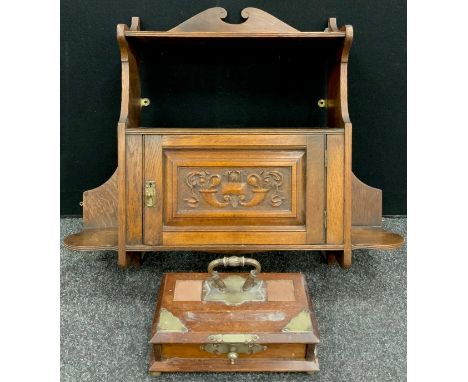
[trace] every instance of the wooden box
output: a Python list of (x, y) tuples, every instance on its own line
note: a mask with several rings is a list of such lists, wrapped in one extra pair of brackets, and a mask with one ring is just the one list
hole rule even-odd
[[(162, 372), (253, 372), (270, 371), (276, 372), (297, 371), (313, 372), (318, 370), (316, 347), (319, 341), (318, 329), (312, 303), (308, 294), (305, 278), (301, 273), (260, 273), (260, 264), (252, 259), (240, 257), (226, 257), (211, 262), (206, 273), (167, 273), (163, 277), (152, 327), (151, 341), (152, 351), (150, 373), (157, 375)], [(249, 273), (217, 273), (214, 269), (218, 265), (233, 266), (252, 264), (257, 268)]]

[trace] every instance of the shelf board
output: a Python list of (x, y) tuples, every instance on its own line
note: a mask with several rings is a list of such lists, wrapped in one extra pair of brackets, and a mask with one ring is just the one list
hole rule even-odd
[[(151, 246), (141, 245), (127, 246), (127, 250), (142, 251), (158, 251), (181, 250), (208, 251), (248, 251), (285, 250), (337, 250), (342, 249), (342, 245), (305, 245), (244, 245), (240, 247), (236, 245), (196, 246)], [(64, 243), (66, 247), (74, 250), (81, 251), (117, 250), (118, 242), (117, 228), (107, 228), (103, 229), (86, 229), (79, 233), (73, 234), (65, 238)], [(352, 232), (352, 245), (353, 249), (395, 249), (401, 246), (404, 242), (404, 238), (398, 234), (387, 232), (379, 227), (353, 227)]]
[(67, 236), (64, 240), (64, 245), (68, 248), (79, 251), (115, 250), (117, 250), (118, 244), (118, 239), (117, 228), (105, 228), (103, 229), (86, 229), (81, 232)]
[(354, 226), (351, 233), (352, 239), (352, 249), (395, 249), (400, 247), (404, 243), (404, 239), (401, 235), (394, 233), (388, 232), (384, 230), (380, 227), (358, 227)]
[(125, 36), (131, 38), (163, 39), (170, 38), (170, 39), (177, 38), (187, 39), (188, 38), (212, 38), (270, 38), (317, 38), (322, 39), (345, 38), (345, 32), (283, 32), (279, 33), (269, 32), (257, 32), (253, 33), (239, 32), (175, 32), (153, 31), (135, 31), (127, 30), (125, 32)]
[(234, 135), (242, 135), (246, 134), (251, 135), (257, 134), (266, 135), (274, 135), (307, 134), (344, 134), (344, 128), (318, 127), (296, 128), (198, 128), (154, 127), (138, 127), (136, 128), (126, 128), (126, 134), (153, 134), (176, 135), (217, 135), (221, 134)]

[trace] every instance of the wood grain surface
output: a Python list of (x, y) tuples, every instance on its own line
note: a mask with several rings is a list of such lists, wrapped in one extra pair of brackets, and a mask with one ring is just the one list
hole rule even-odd
[(99, 187), (83, 192), (83, 224), (85, 229), (100, 228), (110, 228), (118, 226), (118, 184), (118, 168), (109, 179)]
[(138, 244), (142, 242), (142, 217), (143, 187), (142, 140), (142, 136), (127, 136), (126, 143), (126, 174), (126, 213), (127, 231), (126, 242), (129, 244)]
[[(296, 251), (300, 250), (309, 251), (316, 251), (321, 250), (333, 252), (337, 250), (343, 249), (343, 245), (325, 244), (272, 244), (250, 245), (227, 244), (211, 245), (176, 245), (172, 246), (164, 245), (128, 245), (124, 248), (128, 251), (141, 251), (145, 252), (164, 251), (198, 251), (222, 253), (247, 253), (280, 250), (283, 251)], [(103, 229), (87, 229), (77, 233), (68, 236), (63, 240), (66, 247), (76, 251), (118, 250), (118, 234), (116, 228), (105, 228)], [(398, 234), (385, 231), (376, 227), (366, 227), (358, 226), (352, 228), (351, 234), (352, 238), (352, 249), (395, 249), (400, 247), (404, 242), (403, 237)]]
[[(282, 359), (300, 359), (304, 360), (306, 355), (306, 344), (269, 344), (266, 350), (251, 354), (239, 354), (239, 359), (263, 359), (267, 358)], [(226, 360), (226, 354), (214, 354), (206, 352), (199, 347), (203, 344), (162, 344), (162, 358), (201, 358), (222, 359)]]
[(371, 187), (365, 184), (353, 174), (352, 179), (352, 226), (382, 226), (382, 191), (379, 189)]
[(343, 223), (344, 201), (344, 144), (342, 136), (328, 136), (327, 141), (327, 225), (326, 237), (328, 244), (343, 244)]
[(306, 227), (307, 233), (306, 242), (310, 244), (325, 243), (325, 237), (324, 215), (326, 194), (325, 193), (325, 143), (326, 135), (320, 136), (307, 136), (307, 158), (306, 173), (305, 177), (306, 181)]
[(149, 135), (144, 137), (144, 175), (143, 188), (148, 181), (154, 181), (156, 185), (155, 205), (152, 207), (143, 206), (143, 230), (144, 244), (151, 245), (157, 245), (162, 243), (163, 217), (163, 201), (164, 197), (163, 174), (162, 137), (159, 135)]

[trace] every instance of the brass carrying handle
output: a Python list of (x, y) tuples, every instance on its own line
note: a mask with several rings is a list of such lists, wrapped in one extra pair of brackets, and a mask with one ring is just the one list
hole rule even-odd
[(226, 287), (218, 272), (214, 270), (217, 266), (231, 267), (235, 267), (249, 265), (254, 266), (255, 270), (251, 270), (248, 277), (243, 285), (242, 289), (246, 291), (252, 288), (256, 283), (256, 278), (261, 271), (261, 265), (257, 260), (250, 258), (232, 256), (218, 259), (211, 261), (208, 266), (208, 270), (215, 285), (220, 291), (224, 291)]

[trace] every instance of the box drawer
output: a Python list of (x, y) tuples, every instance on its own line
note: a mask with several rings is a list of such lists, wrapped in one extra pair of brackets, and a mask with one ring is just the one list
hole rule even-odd
[[(276, 359), (280, 358), (287, 359), (297, 359), (306, 360), (306, 344), (269, 344), (267, 345), (260, 345), (265, 349), (252, 354), (239, 353), (239, 358), (267, 358)], [(204, 350), (205, 344), (162, 344), (161, 354), (163, 359), (174, 358), (213, 358), (226, 359), (226, 354), (219, 352), (211, 352)]]

